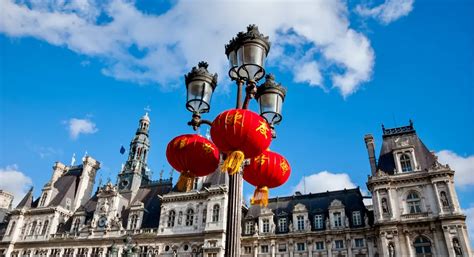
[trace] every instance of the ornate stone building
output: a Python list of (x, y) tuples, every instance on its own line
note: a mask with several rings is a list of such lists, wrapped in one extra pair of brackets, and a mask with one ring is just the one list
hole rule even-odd
[[(227, 202), (227, 173), (216, 172), (209, 176), (195, 180), (193, 190), (186, 192), (178, 192), (173, 187), (172, 178), (167, 179), (151, 180), (147, 159), (150, 148), (148, 133), (151, 119), (146, 115), (140, 119), (137, 131), (130, 144), (127, 161), (118, 174), (116, 185), (109, 182), (94, 189), (96, 173), (100, 168), (100, 163), (89, 156), (85, 156), (79, 165), (65, 165), (59, 162), (54, 165), (51, 179), (44, 185), (41, 195), (35, 198), (31, 189), (13, 210), (9, 211), (6, 221), (0, 224), (0, 255), (13, 256), (82, 256), (86, 257), (115, 256), (223, 257)], [(470, 256), (470, 246), (464, 216), (461, 212), (453, 183), (454, 171), (438, 162), (435, 155), (423, 145), (411, 124), (405, 127), (383, 130), (383, 140), (380, 155), (376, 159), (374, 140), (370, 134), (365, 137), (371, 170), (367, 185), (372, 195), (373, 205), (366, 206), (359, 188), (313, 194), (299, 194), (269, 199), (268, 207), (252, 206), (243, 206), (242, 237), (242, 257), (268, 257), (411, 256)]]

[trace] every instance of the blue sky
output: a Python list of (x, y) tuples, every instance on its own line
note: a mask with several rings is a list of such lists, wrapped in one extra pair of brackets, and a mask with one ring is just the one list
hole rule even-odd
[[(294, 192), (305, 175), (312, 182), (307, 191), (323, 191), (357, 185), (366, 191), (365, 182), (370, 171), (363, 136), (368, 133), (374, 134), (378, 148), (381, 144), (381, 123), (388, 127), (403, 126), (412, 118), (419, 136), (430, 149), (438, 153), (440, 159), (455, 168), (458, 194), (462, 207), (474, 217), (474, 180), (470, 174), (474, 171), (474, 5), (472, 1), (425, 1), (397, 0), (377, 1), (324, 1), (268, 4), (257, 2), (251, 12), (243, 12), (244, 6), (225, 1), (207, 5), (195, 5), (188, 1), (159, 1), (151, 6), (149, 1), (135, 2), (108, 1), (100, 4), (89, 4), (85, 1), (66, 2), (54, 1), (47, 5), (22, 1), (13, 3), (3, 0), (0, 23), (0, 173), (3, 178), (0, 185), (20, 195), (29, 185), (34, 184), (36, 195), (51, 176), (51, 167), (55, 161), (69, 163), (74, 152), (79, 160), (86, 151), (103, 164), (98, 177), (114, 179), (126, 157), (119, 154), (120, 146), (129, 144), (146, 106), (150, 106), (152, 147), (149, 162), (155, 178), (163, 167), (167, 175), (170, 169), (165, 157), (166, 144), (176, 135), (193, 132), (185, 123), (191, 118), (185, 107), (185, 91), (183, 75), (201, 60), (209, 61), (209, 71), (219, 73), (219, 86), (213, 97), (211, 111), (205, 118), (212, 119), (221, 111), (233, 107), (235, 89), (226, 76), (225, 42), (249, 24), (256, 23), (264, 34), (269, 35), (272, 44), (266, 68), (289, 90), (283, 109), (284, 120), (277, 128), (278, 137), (272, 144), (272, 149), (287, 157), (294, 171), (286, 185), (272, 191), (271, 195), (285, 195)], [(245, 186), (246, 198), (253, 188)]]

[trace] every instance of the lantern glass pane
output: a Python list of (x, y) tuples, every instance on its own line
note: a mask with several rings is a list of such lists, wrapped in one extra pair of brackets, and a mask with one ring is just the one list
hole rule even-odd
[(261, 95), (258, 100), (260, 105), (260, 110), (261, 116), (265, 118), (269, 124), (278, 124), (281, 120), (282, 118), (281, 114), (282, 106), (282, 98), (279, 94), (275, 93), (268, 92)]
[(204, 113), (209, 111), (210, 107), (210, 101), (213, 91), (212, 87), (209, 83), (200, 80), (196, 80), (189, 83), (187, 93), (187, 102), (186, 106), (189, 111), (199, 113)]
[(249, 80), (258, 80), (262, 78), (264, 74), (263, 67), (264, 69), (264, 64), (266, 56), (266, 51), (261, 45), (250, 42), (243, 45), (237, 50), (237, 63), (239, 67), (238, 74), (242, 79)]
[(236, 51), (231, 51), (233, 52), (230, 52), (228, 56), (229, 64), (229, 68), (232, 68), (237, 66), (238, 65), (237, 60), (237, 55)]

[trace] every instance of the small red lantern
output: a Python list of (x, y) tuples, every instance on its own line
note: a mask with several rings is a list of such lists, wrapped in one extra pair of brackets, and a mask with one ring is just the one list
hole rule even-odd
[(257, 187), (251, 200), (251, 204), (259, 204), (266, 207), (268, 203), (268, 188), (274, 188), (283, 185), (289, 178), (291, 171), (291, 167), (286, 159), (278, 153), (267, 150), (260, 155), (250, 160), (250, 164), (244, 168), (243, 178), (249, 183)]
[(167, 147), (166, 154), (168, 161), (172, 167), (181, 173), (177, 185), (178, 190), (183, 191), (188, 191), (191, 189), (194, 178), (208, 175), (213, 172), (218, 168), (219, 160), (219, 151), (213, 143), (207, 139), (201, 136), (193, 134), (187, 134), (176, 137), (172, 140), (170, 142)]
[(269, 147), (272, 139), (272, 135), (271, 130), (267, 122), (259, 115), (251, 111), (243, 109), (232, 109), (223, 112), (216, 117), (212, 124), (210, 132), (213, 141), (217, 146), (221, 152), (225, 153), (227, 157), (221, 168), (223, 171), (227, 171), (231, 175), (238, 171), (244, 159), (256, 157)]

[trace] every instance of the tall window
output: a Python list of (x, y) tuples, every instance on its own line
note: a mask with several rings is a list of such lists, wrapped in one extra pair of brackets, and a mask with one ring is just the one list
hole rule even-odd
[(262, 222), (262, 232), (264, 233), (268, 233), (270, 232), (270, 228), (269, 219), (263, 219)]
[(278, 221), (278, 231), (281, 232), (286, 232), (287, 230), (287, 219), (285, 218), (279, 218)]
[(324, 242), (322, 241), (317, 241), (315, 244), (316, 250), (323, 250), (324, 248)]
[(426, 238), (422, 236), (420, 236), (416, 238), (413, 245), (414, 245), (415, 249), (416, 257), (431, 257), (432, 255), (431, 249), (431, 245), (430, 241)]
[(305, 251), (305, 243), (297, 243), (297, 251)]
[(340, 212), (335, 212), (333, 213), (334, 223), (334, 227), (342, 227), (342, 217)]
[(46, 220), (43, 225), (42, 232), (41, 230), (41, 235), (45, 235), (46, 234), (49, 223), (49, 222), (50, 221)]
[(402, 154), (400, 158), (400, 163), (402, 171), (403, 172), (408, 172), (413, 170), (412, 168), (410, 156), (407, 154)]
[(174, 210), (172, 210), (169, 212), (168, 219), (168, 227), (174, 227), (175, 224), (175, 220), (176, 214)]
[(409, 211), (409, 213), (419, 213), (421, 212), (420, 203), (421, 202), (420, 199), (419, 195), (415, 192), (410, 192), (407, 197), (407, 203)]
[(73, 225), (72, 231), (74, 232), (78, 232), (80, 224), (80, 218), (76, 218)]
[(40, 206), (44, 206), (46, 201), (47, 195), (47, 193), (44, 193), (42, 197), (40, 202)]
[(30, 236), (34, 234), (36, 229), (37, 222), (35, 220), (32, 224), (31, 228), (30, 229), (29, 234)]
[(360, 238), (356, 238), (355, 241), (355, 247), (364, 247), (364, 239)]
[(132, 216), (131, 214), (130, 223), (130, 229), (136, 229), (138, 224), (138, 216), (137, 214), (133, 214)]
[(340, 249), (344, 248), (344, 241), (342, 240), (335, 240), (335, 247), (336, 249)]
[(304, 230), (304, 217), (303, 215), (299, 215), (298, 217), (297, 215), (297, 230), (302, 231), (300, 230)]
[(268, 253), (269, 252), (269, 248), (268, 245), (261, 245), (261, 253)]
[(207, 219), (207, 209), (203, 209), (203, 211), (202, 216), (203, 214), (202, 219), (202, 223), (205, 224)]
[(14, 220), (11, 224), (10, 228), (7, 234), (7, 236), (10, 236), (14, 230), (15, 228), (16, 223)]
[(360, 211), (355, 211), (353, 212), (352, 213), (352, 218), (353, 224), (354, 226), (358, 226), (362, 224), (361, 214)]
[(315, 215), (314, 219), (315, 229), (323, 229), (323, 216), (322, 214), (318, 214), (316, 215)]
[(254, 233), (255, 232), (254, 229), (254, 222), (252, 221), (247, 221), (245, 224), (245, 234), (250, 235)]
[(219, 220), (219, 216), (220, 208), (218, 204), (217, 204), (213, 206), (212, 218), (212, 222), (218, 222)]
[(188, 209), (186, 215), (186, 226), (192, 226), (193, 224), (194, 213), (193, 209)]

